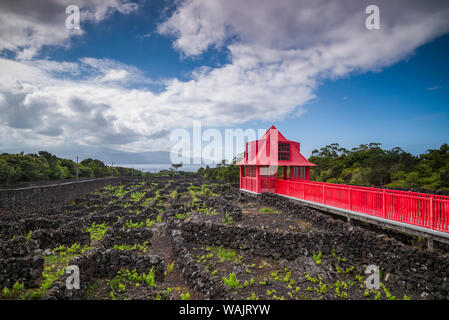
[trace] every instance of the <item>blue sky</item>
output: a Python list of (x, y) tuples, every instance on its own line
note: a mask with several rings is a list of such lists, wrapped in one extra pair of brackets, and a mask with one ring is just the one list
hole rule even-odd
[[(125, 159), (129, 162), (146, 152), (171, 151), (170, 133), (179, 128), (190, 130), (193, 120), (201, 120), (204, 128), (215, 128), (222, 131), (227, 128), (268, 128), (274, 123), (287, 138), (301, 142), (303, 153), (308, 157), (312, 150), (336, 142), (348, 149), (368, 142), (380, 142), (385, 148), (400, 147), (415, 155), (448, 142), (449, 61), (449, 2), (440, 0), (420, 1), (379, 1), (381, 30), (367, 30), (365, 7), (372, 2), (361, 0), (334, 1), (284, 0), (276, 3), (268, 0), (160, 1), (130, 1), (126, 0), (78, 1), (54, 0), (38, 4), (23, 0), (13, 3), (1, 2), (0, 8), (0, 69), (0, 152), (35, 152), (44, 149), (69, 158), (95, 156), (107, 162)], [(79, 5), (81, 15), (81, 31), (67, 30), (65, 8), (69, 4)]]
[(302, 141), (304, 154), (316, 148), (335, 142), (349, 149), (363, 143), (380, 142), (386, 148), (400, 147), (411, 154), (422, 154), (428, 149), (438, 148), (444, 143), (449, 143), (449, 58), (449, 36), (445, 35), (417, 49), (414, 55), (379, 72), (371, 72), (349, 76), (342, 79), (325, 81), (318, 90), (316, 99), (306, 106), (307, 112), (298, 119), (288, 119), (275, 123), (290, 137), (297, 137)]
[[(171, 12), (176, 8), (168, 1), (146, 1), (134, 15), (124, 15), (116, 12), (110, 17), (99, 24), (86, 21), (79, 26), (86, 31), (86, 36), (80, 37), (75, 37), (69, 50), (55, 46), (48, 46), (40, 54), (41, 58), (47, 56), (54, 60), (61, 61), (75, 61), (84, 57), (92, 57), (102, 59), (106, 58), (116, 60), (126, 64), (135, 66), (144, 72), (147, 77), (156, 80), (161, 80), (175, 77), (181, 79), (188, 79), (190, 73), (195, 69), (202, 66), (217, 67), (229, 61), (227, 50), (210, 50), (197, 57), (183, 57), (179, 51), (173, 49), (172, 43), (173, 37), (162, 35), (157, 32), (157, 26), (163, 21), (163, 17)], [(151, 86), (151, 90), (161, 90), (160, 85)]]

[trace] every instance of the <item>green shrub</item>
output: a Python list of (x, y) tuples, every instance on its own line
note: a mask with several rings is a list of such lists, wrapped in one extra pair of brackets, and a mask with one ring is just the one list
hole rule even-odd
[(181, 300), (190, 300), (190, 293), (188, 292), (184, 294), (182, 292), (180, 296), (181, 298)]
[(237, 278), (235, 274), (236, 273), (230, 273), (228, 277), (229, 278), (223, 277), (223, 279), (224, 283), (229, 287), (232, 289), (239, 287), (240, 283), (240, 282)]
[(272, 214), (279, 213), (273, 209), (268, 207), (263, 207), (265, 208), (262, 208), (258, 211), (262, 213)]

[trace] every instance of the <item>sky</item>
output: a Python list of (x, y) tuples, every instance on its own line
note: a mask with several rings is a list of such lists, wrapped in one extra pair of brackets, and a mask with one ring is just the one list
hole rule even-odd
[[(307, 158), (313, 150), (335, 142), (349, 149), (363, 143), (379, 142), (386, 148), (400, 147), (416, 155), (449, 142), (449, 60), (449, 2), (445, 0), (376, 0), (372, 1), (356, 0), (197, 0), (181, 1), (76, 0), (10, 1), (0, 0), (0, 152), (34, 152), (46, 150), (68, 158), (93, 156), (107, 162), (138, 163), (155, 161), (155, 153), (171, 151), (174, 144), (169, 135), (176, 129), (191, 129), (193, 121), (201, 121), (203, 128), (228, 129), (268, 129), (273, 123), (288, 139), (301, 142), (301, 150)], [(367, 5), (377, 5), (380, 12), (380, 29), (368, 30), (365, 25)], [(68, 29), (66, 7), (74, 4), (80, 9), (80, 29)]]

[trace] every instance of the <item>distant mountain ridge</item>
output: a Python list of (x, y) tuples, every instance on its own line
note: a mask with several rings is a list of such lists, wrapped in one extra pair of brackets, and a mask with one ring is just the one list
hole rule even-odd
[[(130, 165), (135, 164), (147, 164), (170, 165), (171, 161), (170, 156), (172, 152), (166, 151), (156, 151), (132, 152), (120, 151), (103, 147), (93, 148), (95, 147), (73, 146), (75, 147), (63, 146), (65, 147), (53, 148), (42, 147), (40, 148), (17, 148), (5, 150), (0, 150), (0, 153), (19, 153), (23, 151), (25, 153), (37, 153), (42, 150), (47, 151), (61, 158), (66, 158), (76, 161), (77, 155), (80, 161), (89, 158), (100, 160), (109, 166), (113, 162), (116, 164)], [(193, 159), (183, 158), (183, 164), (193, 164)]]

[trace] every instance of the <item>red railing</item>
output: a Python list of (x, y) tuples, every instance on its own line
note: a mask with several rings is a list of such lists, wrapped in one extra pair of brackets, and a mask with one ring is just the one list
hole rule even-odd
[(449, 232), (449, 197), (437, 195), (365, 187), (351, 186), (319, 182), (291, 180), (283, 180), (277, 179), (275, 186), (275, 193), (301, 199), (362, 213), (369, 215), (444, 232)]
[(261, 185), (260, 188), (260, 192), (275, 192), (276, 178), (270, 177), (261, 177), (260, 180)]

